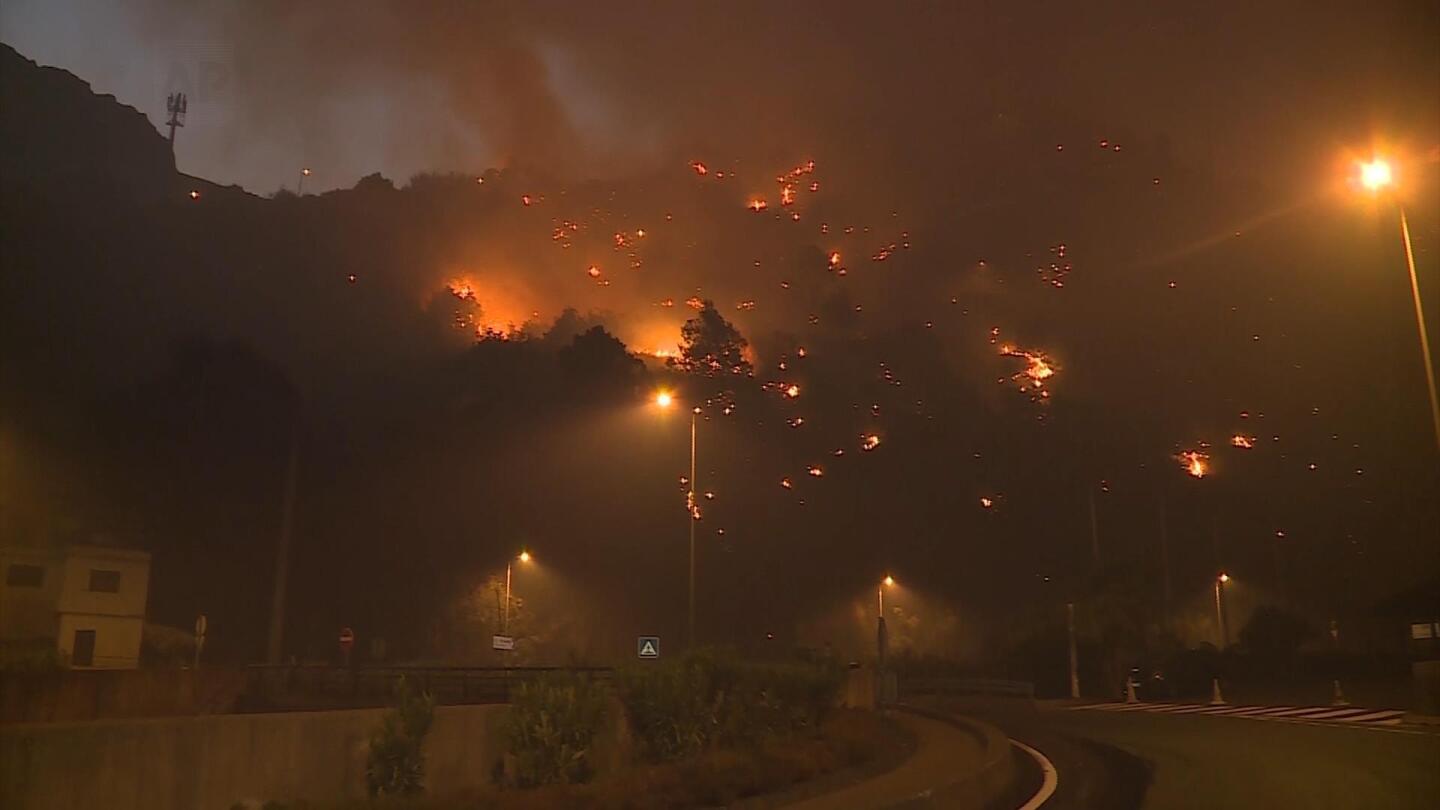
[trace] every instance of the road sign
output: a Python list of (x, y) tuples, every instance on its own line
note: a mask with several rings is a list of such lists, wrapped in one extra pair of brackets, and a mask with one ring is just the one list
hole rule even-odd
[(640, 659), (658, 659), (660, 656), (660, 636), (639, 636), (637, 639), (637, 654)]
[(515, 638), (504, 635), (492, 635), (492, 648), (495, 650), (504, 650), (506, 651), (513, 650), (515, 646)]
[(339, 637), (339, 643), (342, 649), (348, 652), (353, 647), (355, 640), (355, 635), (353, 630), (349, 627), (345, 627), (340, 630)]

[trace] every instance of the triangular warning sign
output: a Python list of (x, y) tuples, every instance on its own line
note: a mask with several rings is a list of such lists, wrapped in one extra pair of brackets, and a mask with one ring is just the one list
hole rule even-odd
[(640, 649), (640, 656), (645, 657), (658, 657), (658, 650), (651, 639), (644, 640)]

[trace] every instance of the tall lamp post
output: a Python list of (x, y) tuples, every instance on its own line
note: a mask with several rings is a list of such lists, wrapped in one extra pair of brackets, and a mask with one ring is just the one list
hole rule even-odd
[(1220, 643), (1219, 649), (1223, 651), (1228, 645), (1228, 630), (1226, 626), (1223, 608), (1223, 586), (1231, 580), (1228, 574), (1222, 571), (1216, 578), (1214, 584), (1214, 589), (1217, 627)]
[(513, 562), (529, 563), (533, 558), (527, 550), (523, 550), (514, 560), (507, 562), (506, 573), (504, 607), (501, 634), (508, 635), (508, 621), (510, 613), (511, 602), (512, 570)]
[(893, 576), (887, 574), (877, 586), (877, 647), (876, 692), (877, 704), (883, 705), (886, 699), (886, 664), (888, 641), (888, 633), (884, 613), (884, 592), (886, 587), (894, 587), (896, 582)]
[[(1440, 401), (1437, 397), (1437, 390), (1433, 363), (1429, 345), (1407, 218), (1403, 205), (1397, 197), (1395, 203), (1398, 211), (1402, 237), (1414, 304), (1418, 331), (1428, 390), (1430, 408), (1437, 449), (1440, 450)], [(1360, 184), (1376, 195), (1394, 186), (1394, 174), (1388, 161), (1376, 158), (1358, 165)]]
[[(687, 640), (688, 646), (693, 648), (696, 640), (695, 621), (695, 578), (696, 574), (695, 539), (695, 524), (699, 518), (699, 512), (696, 500), (696, 450), (697, 422), (701, 409), (697, 406), (691, 409), (690, 436), (690, 470), (686, 500), (686, 505), (689, 521), (688, 610), (688, 627)], [(655, 404), (662, 409), (669, 409), (675, 402), (674, 396), (670, 392), (662, 391), (655, 395)]]

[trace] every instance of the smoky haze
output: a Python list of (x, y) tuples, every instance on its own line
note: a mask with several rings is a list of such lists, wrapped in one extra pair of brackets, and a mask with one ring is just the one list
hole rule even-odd
[[(50, 219), (18, 198), (5, 244), (15, 273), (7, 290), (11, 453), (42, 472), (9, 479), (33, 526), (84, 524), (159, 543), (157, 610), (180, 627), (211, 599), (202, 571), (234, 605), (265, 598), (285, 444), (299, 400), (305, 453), (296, 567), (296, 637), (328, 651), (335, 624), (414, 639), (404, 654), (434, 652), (450, 642), (413, 631), (464, 605), (519, 545), (533, 545), (551, 592), (603, 607), (569, 635), (625, 639), (638, 628), (678, 635), (685, 517), (678, 504), (687, 424), (644, 407), (654, 385), (675, 383), (652, 356), (639, 372), (601, 351), (599, 382), (560, 358), (576, 333), (599, 323), (642, 356), (675, 350), (691, 299), (712, 299), (753, 343), (757, 383), (798, 381), (794, 402), (766, 392), (702, 423), (702, 480), (717, 492), (702, 531), (701, 631), (752, 639), (767, 631), (841, 643), (879, 573), (889, 569), (955, 631), (914, 633), (955, 649), (973, 649), (975, 623), (1022, 600), (1050, 608), (1089, 561), (1088, 493), (1095, 492), (1106, 553), (1152, 569), (1158, 510), (1168, 508), (1177, 569), (1203, 589), (1221, 556), (1316, 600), (1362, 604), (1435, 570), (1435, 465), (1425, 443), (1424, 393), (1392, 219), (1339, 188), (1349, 158), (1380, 140), (1412, 158), (1406, 193), (1422, 269), (1436, 261), (1437, 11), (1400, 4), (1018, 7), (1014, 4), (666, 4), (144, 3), (129, 5), (10, 2), (0, 8), (0, 38), (30, 58), (69, 70), (163, 128), (166, 93), (188, 87), (192, 104), (174, 151), (181, 183), (162, 211), (86, 206), (83, 182)], [(1014, 389), (1026, 362), (1005, 345), (1043, 352), (1057, 369), (1044, 404)], [(1191, 488), (1172, 456), (1211, 442), (1215, 475)], [(1262, 440), (1253, 457), (1225, 451), (1233, 432)], [(215, 632), (251, 633), (238, 606)], [(1289, 561), (1271, 563), (1274, 532), (1287, 532)], [(246, 198), (295, 187), (308, 166), (304, 197)], [(801, 168), (791, 206), (776, 178)], [(253, 633), (226, 652), (238, 661), (259, 645)], [(485, 328), (535, 339), (475, 342)]]

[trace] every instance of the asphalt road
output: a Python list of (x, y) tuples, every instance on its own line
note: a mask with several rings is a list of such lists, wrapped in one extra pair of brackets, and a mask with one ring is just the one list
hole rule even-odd
[(1222, 808), (1236, 810), (1244, 808), (1427, 808), (1440, 808), (1440, 734), (1433, 730), (1394, 729), (1135, 712), (1006, 709), (965, 707), (960, 712), (981, 716), (1002, 728), (1013, 738), (1034, 746), (1051, 759), (1059, 773), (1059, 789), (1042, 810), (1068, 810), (1072, 808)]

